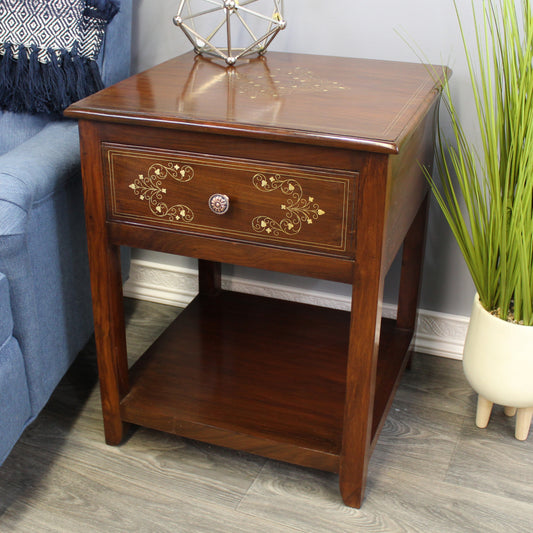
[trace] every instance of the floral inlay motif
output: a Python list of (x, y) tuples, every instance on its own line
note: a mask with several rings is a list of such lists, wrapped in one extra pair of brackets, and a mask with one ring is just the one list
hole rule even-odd
[(151, 165), (146, 176), (142, 174), (128, 186), (140, 200), (147, 201), (151, 211), (154, 215), (162, 218), (166, 218), (171, 221), (190, 222), (194, 219), (194, 213), (188, 206), (181, 204), (177, 204), (169, 206), (161, 200), (168, 190), (163, 186), (165, 179), (170, 178), (180, 182), (187, 182), (193, 179), (194, 175), (194, 169), (188, 165), (184, 165), (174, 162), (169, 162), (165, 164), (157, 163)]
[(252, 181), (256, 189), (268, 193), (279, 190), (288, 197), (285, 203), (279, 207), (285, 212), (285, 217), (278, 221), (270, 217), (262, 215), (255, 217), (252, 221), (252, 227), (255, 232), (264, 232), (269, 235), (278, 236), (282, 233), (289, 235), (293, 235), (298, 234), (301, 230), (304, 223), (310, 225), (325, 213), (315, 201), (314, 197), (310, 196), (304, 197), (303, 191), (301, 186), (294, 178), (284, 178), (277, 174), (269, 176), (259, 173), (253, 176)]

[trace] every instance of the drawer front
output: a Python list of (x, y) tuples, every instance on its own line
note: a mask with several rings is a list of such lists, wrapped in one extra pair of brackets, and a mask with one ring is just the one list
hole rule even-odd
[[(333, 171), (237, 159), (103, 143), (103, 147), (108, 203), (107, 208), (108, 220), (140, 224), (144, 226), (169, 229), (182, 233), (202, 235), (243, 242), (300, 249), (336, 255), (347, 255), (353, 210), (356, 173)], [(208, 204), (213, 195), (221, 195), (223, 204), (226, 197), (229, 204), (225, 213), (220, 201)]]

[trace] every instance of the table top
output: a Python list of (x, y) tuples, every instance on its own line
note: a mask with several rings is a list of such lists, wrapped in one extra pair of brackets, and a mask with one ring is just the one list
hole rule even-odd
[(363, 149), (374, 152), (397, 153), (402, 140), (433, 103), (442, 81), (442, 67), (432, 68), (422, 64), (273, 52), (230, 68), (215, 60), (198, 56), (190, 52), (131, 77), (70, 106), (65, 114), (73, 118), (181, 129), (349, 148)]

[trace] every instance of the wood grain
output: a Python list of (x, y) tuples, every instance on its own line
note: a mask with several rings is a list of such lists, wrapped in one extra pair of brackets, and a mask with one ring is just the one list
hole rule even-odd
[(380, 155), (368, 157), (367, 164), (359, 179), (356, 266), (352, 283), (351, 330), (346, 381), (346, 396), (344, 414), (344, 425), (340, 479), (340, 488), (343, 499), (349, 506), (360, 507), (364, 492), (366, 476), (371, 449), (374, 402), (376, 391), (376, 375), (378, 364), (383, 286), (386, 271), (382, 264), (382, 255), (384, 247), (384, 233), (386, 214), (386, 200), (388, 159)]
[[(237, 159), (195, 155), (185, 152), (135, 148), (127, 145), (105, 143), (103, 147), (107, 190), (107, 218), (111, 221), (126, 221), (149, 227), (202, 235), (234, 241), (241, 241), (299, 249), (340, 256), (354, 256), (348, 240), (353, 219), (354, 191), (357, 174), (309, 167), (284, 166), (277, 162), (243, 161), (242, 156)], [(214, 214), (207, 205), (211, 194), (223, 194), (229, 197), (229, 211), (222, 215)]]
[[(346, 505), (361, 506), (369, 460), (405, 367), (415, 321), (424, 239), (426, 185), (420, 165), (432, 163), (435, 110), (441, 82), (420, 64), (277, 53), (251, 61), (238, 70), (225, 68), (190, 53), (159, 65), (72, 105), (65, 114), (80, 121), (97, 346), (106, 440), (119, 445), (129, 422), (306, 466), (340, 472), (340, 490)], [(119, 244), (199, 258), (200, 295), (134, 367), (128, 377), (118, 270)], [(351, 314), (218, 291), (220, 264), (225, 262), (350, 283), (353, 289)], [(402, 242), (405, 246), (397, 323), (381, 322), (383, 281)], [(213, 193), (229, 196), (229, 210), (221, 217), (206, 206)]]
[(92, 300), (102, 304), (93, 307), (95, 331), (102, 396), (103, 413), (106, 429), (106, 441), (110, 444), (120, 443), (127, 428), (120, 419), (119, 410), (119, 402), (122, 395), (129, 389), (122, 295), (122, 279), (119, 247), (112, 244), (109, 238), (105, 210), (103, 181), (92, 178), (102, 174), (101, 159), (90, 155), (99, 151), (99, 140), (92, 123), (82, 121), (79, 125), (84, 192), (85, 212), (90, 268)]
[[(171, 60), (119, 83), (104, 92), (92, 96), (71, 106), (67, 113), (70, 117), (121, 123), (134, 123), (172, 129), (230, 133), (234, 136), (314, 144), (396, 154), (404, 139), (433, 103), (434, 92), (441, 83), (428, 73), (428, 67), (421, 64), (296, 54), (271, 53), (237, 69), (225, 69), (209, 60), (190, 53)], [(335, 103), (324, 110), (324, 97)]]
[(529, 530), (531, 503), (525, 503), (475, 490), (422, 477), (413, 472), (406, 472), (371, 463), (369, 474), (368, 490), (364, 506), (359, 510), (343, 508), (335, 498), (336, 480), (324, 473), (310, 474), (307, 470), (286, 467), (280, 463), (268, 463), (238, 508), (242, 512), (257, 515), (261, 517), (276, 516), (289, 527), (298, 528), (308, 533), (349, 533), (356, 531), (379, 533), (385, 532), (404, 533), (426, 533), (430, 531), (451, 533), (482, 532), (499, 533), (503, 531), (525, 533)]
[(341, 443), (346, 357), (349, 334), (349, 313), (254, 296), (223, 291), (216, 297), (197, 297), (131, 370), (131, 392), (122, 400), (122, 419), (150, 427), (209, 442), (322, 469), (337, 470)]

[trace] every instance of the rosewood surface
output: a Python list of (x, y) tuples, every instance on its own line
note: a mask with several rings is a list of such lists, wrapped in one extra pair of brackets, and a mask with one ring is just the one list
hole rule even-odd
[[(415, 323), (427, 210), (427, 191), (420, 164), (431, 165), (433, 154), (434, 117), (440, 86), (424, 65), (292, 54), (272, 53), (232, 69), (187, 53), (72, 105), (65, 114), (79, 120), (96, 335), (106, 442), (120, 444), (128, 423), (145, 426), (302, 465), (339, 472), (341, 495), (348, 506), (361, 506), (369, 458), (407, 362)], [(194, 257), (199, 260), (199, 295), (131, 370), (127, 370), (122, 303), (119, 251), (122, 244)], [(352, 307), (349, 313), (221, 290), (220, 264), (224, 262), (344, 282), (352, 285)], [(381, 320), (383, 279), (403, 243), (402, 268), (397, 320)], [(208, 200), (212, 194), (228, 195), (230, 208), (223, 216), (209, 211)]]

